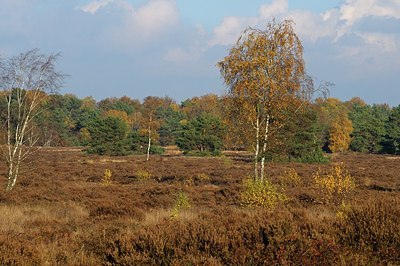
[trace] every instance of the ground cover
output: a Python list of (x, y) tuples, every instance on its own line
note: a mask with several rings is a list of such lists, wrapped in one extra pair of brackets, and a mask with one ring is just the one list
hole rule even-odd
[[(359, 265), (395, 265), (400, 263), (400, 226), (398, 222), (400, 215), (400, 157), (351, 153), (333, 156), (329, 164), (269, 163), (267, 169), (267, 178), (289, 198), (274, 208), (243, 207), (241, 201), (242, 181), (253, 172), (251, 160), (239, 154), (232, 153), (220, 158), (211, 158), (172, 156), (154, 156), (147, 162), (143, 156), (109, 157), (85, 154), (78, 149), (48, 148), (36, 153), (27, 172), (22, 173), (16, 188), (10, 192), (0, 191), (0, 265), (170, 265), (258, 265), (262, 264), (299, 265), (335, 265), (355, 263)], [(314, 174), (344, 165), (355, 181), (356, 187), (346, 198), (344, 207), (337, 203), (324, 200), (321, 190), (315, 183)], [(111, 171), (111, 185), (103, 182), (106, 168)], [(5, 177), (5, 163), (1, 161), (0, 174)], [(0, 185), (6, 185), (3, 178)]]

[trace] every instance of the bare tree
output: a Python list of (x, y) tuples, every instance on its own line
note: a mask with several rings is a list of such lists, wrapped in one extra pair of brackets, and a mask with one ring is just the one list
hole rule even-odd
[(34, 150), (39, 137), (34, 132), (34, 119), (40, 111), (40, 107), (48, 93), (56, 92), (63, 84), (64, 75), (57, 71), (55, 63), (60, 54), (54, 54), (48, 55), (40, 54), (38, 49), (34, 49), (11, 58), (7, 60), (0, 60), (0, 86), (2, 96), (6, 114), (4, 116), (5, 145), (2, 146), (4, 156), (7, 163), (7, 175), (8, 181), (6, 189), (8, 191), (12, 190), (15, 186), (20, 170), (21, 164)]

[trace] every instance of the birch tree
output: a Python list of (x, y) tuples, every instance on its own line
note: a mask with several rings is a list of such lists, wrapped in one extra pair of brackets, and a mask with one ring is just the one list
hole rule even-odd
[(54, 54), (47, 56), (39, 53), (39, 49), (34, 49), (11, 58), (7, 60), (1, 60), (0, 69), (0, 86), (5, 105), (3, 125), (5, 133), (5, 145), (2, 146), (4, 157), (7, 163), (7, 185), (6, 190), (9, 191), (15, 187), (20, 171), (21, 164), (34, 150), (39, 138), (34, 132), (34, 119), (40, 111), (40, 107), (47, 94), (54, 92), (60, 88), (63, 83), (64, 75), (57, 71), (55, 63), (59, 56), (58, 54)]
[(151, 146), (155, 140), (157, 140), (159, 137), (157, 130), (161, 127), (161, 122), (157, 116), (157, 108), (161, 106), (164, 102), (163, 98), (149, 96), (144, 99), (143, 106), (142, 120), (141, 127), (140, 131), (142, 136), (146, 136), (148, 141), (147, 146), (146, 161), (149, 161), (150, 156)]
[(264, 181), (265, 157), (269, 141), (275, 131), (281, 128), (288, 114), (297, 112), (301, 107), (309, 94), (304, 92), (302, 84), (306, 79), (303, 55), (303, 47), (293, 28), (293, 22), (288, 20), (278, 23), (274, 21), (268, 23), (265, 30), (247, 28), (230, 51), (228, 56), (218, 63), (221, 73), (228, 88), (228, 94), (231, 98), (237, 114), (245, 125), (252, 125), (245, 130), (251, 130), (254, 155), (254, 179)]

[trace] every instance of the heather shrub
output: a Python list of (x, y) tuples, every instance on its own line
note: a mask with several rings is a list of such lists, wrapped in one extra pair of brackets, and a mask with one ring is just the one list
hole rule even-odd
[(391, 264), (395, 265), (400, 262), (400, 226), (399, 219), (400, 215), (399, 200), (391, 200), (386, 202), (381, 201), (353, 208), (349, 211), (345, 217), (336, 224), (338, 232), (339, 241), (343, 246), (352, 247), (357, 251), (364, 254), (370, 258), (374, 258), (376, 263)]

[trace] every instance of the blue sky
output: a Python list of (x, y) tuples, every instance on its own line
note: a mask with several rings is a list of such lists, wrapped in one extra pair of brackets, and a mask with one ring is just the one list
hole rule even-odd
[(369, 103), (387, 103), (398, 106), (400, 101), (400, 1), (394, 0), (211, 0), (0, 0), (0, 56), (7, 57), (38, 47), (43, 53), (61, 52), (59, 67), (64, 73), (71, 75), (61, 93), (73, 93), (80, 97), (92, 96), (99, 100), (106, 97), (120, 97), (124, 95), (134, 98), (142, 99), (148, 95), (169, 96), (179, 101), (192, 97), (212, 93), (221, 94), (226, 90), (215, 64), (224, 57), (245, 28), (249, 26), (261, 28), (272, 18), (279, 20), (292, 19), (296, 24), (295, 28), (304, 45), (304, 56), (308, 73), (316, 79), (337, 84), (331, 91), (331, 96), (346, 100), (358, 95)]

